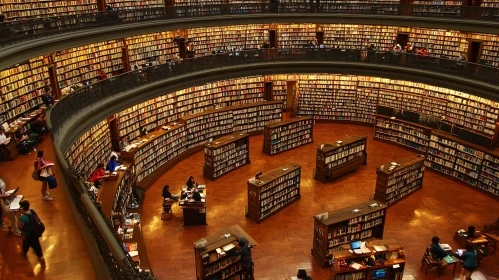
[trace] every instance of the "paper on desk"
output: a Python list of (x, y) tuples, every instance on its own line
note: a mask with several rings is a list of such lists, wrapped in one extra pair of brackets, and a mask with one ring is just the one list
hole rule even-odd
[(358, 269), (362, 268), (362, 265), (358, 263), (354, 262), (349, 266), (351, 267), (358, 270)]
[(357, 254), (362, 254), (363, 253), (361, 249), (356, 249), (353, 251)]
[(138, 251), (130, 251), (129, 254), (132, 258), (133, 257), (138, 256)]

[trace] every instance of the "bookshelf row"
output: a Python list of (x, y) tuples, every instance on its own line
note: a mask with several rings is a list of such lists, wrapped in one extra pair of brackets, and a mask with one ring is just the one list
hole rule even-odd
[(300, 189), (300, 183), (301, 169), (300, 165), (294, 163), (290, 163), (262, 174), (257, 178), (253, 178), (248, 181), (248, 205), (246, 217), (247, 217), (258, 223), (259, 223), (274, 214), (278, 211), (301, 198)]
[[(264, 79), (262, 75), (252, 77), (224, 80), (203, 85), (184, 89), (158, 97), (136, 105), (118, 113), (118, 120), (119, 134), (129, 139), (134, 139), (140, 135), (140, 129), (144, 128), (148, 131), (165, 124), (178, 119), (184, 116), (191, 115), (208, 110), (233, 106), (260, 102), (264, 101)], [(253, 123), (250, 118), (247, 122), (240, 120), (235, 120), (238, 126), (244, 127)]]
[(264, 143), (263, 152), (269, 155), (274, 155), (299, 146), (311, 143), (313, 142), (313, 126), (314, 120), (310, 117), (300, 117), (279, 122), (275, 122), (265, 125), (264, 132)]
[[(281, 120), (282, 116), (281, 102), (264, 102), (233, 106), (227, 107), (220, 109), (207, 110), (201, 113), (186, 116), (178, 119), (176, 123), (158, 127), (147, 135), (129, 142), (127, 150), (121, 153), (125, 159), (129, 159), (136, 165), (137, 180), (139, 182), (162, 166), (189, 149), (205, 144), (211, 139), (215, 139), (225, 135), (237, 132), (238, 134), (262, 131), (265, 124)], [(227, 166), (221, 169), (212, 170), (213, 179), (230, 170)], [(247, 144), (245, 150), (249, 152), (249, 147)], [(243, 124), (239, 123), (238, 120), (246, 122)], [(252, 122), (248, 122), (251, 118)]]
[[(256, 242), (242, 229), (237, 224), (226, 229), (221, 230), (215, 233), (196, 241), (194, 246), (196, 270), (196, 280), (218, 279), (235, 280), (251, 280), (243, 272), (240, 254), (236, 253), (237, 250), (235, 245), (240, 241), (248, 242), (248, 246), (257, 246)], [(220, 238), (220, 236), (226, 236), (226, 238)]]
[[(419, 125), (416, 125), (397, 118), (390, 118), (386, 116), (377, 115), (374, 138), (404, 146), (415, 150), (426, 155), (425, 166), (472, 186), (499, 200), (499, 154), (494, 150), (490, 150), (459, 138), (454, 135)], [(385, 203), (390, 204), (387, 200)]]
[(333, 143), (324, 144), (319, 146), (317, 150), (316, 162), (315, 179), (316, 179), (324, 183), (331, 180), (335, 179), (344, 174), (354, 170), (364, 163), (365, 166), (367, 159), (367, 137), (357, 136), (353, 136), (341, 139), (340, 139)]
[(235, 133), (224, 136), (204, 145), (204, 154), (205, 162), (203, 170), (204, 176), (213, 180), (241, 166), (250, 162), (249, 155), (249, 135), (246, 133), (237, 132)]
[(392, 205), (408, 195), (421, 188), (423, 180), (425, 166), (424, 165), (424, 157), (412, 157), (398, 160), (389, 164), (384, 165), (377, 170), (376, 188), (374, 195), (374, 199), (389, 206)]
[[(6, 90), (2, 90), (2, 109), (0, 118), (5, 121), (10, 121), (17, 116), (36, 108), (40, 102), (32, 97), (40, 95), (45, 85), (49, 85), (49, 66), (53, 65), (55, 73), (53, 79), (58, 86), (52, 85), (53, 90), (69, 92), (63, 89), (70, 86), (80, 87), (94, 83), (101, 79), (122, 73), (132, 66), (133, 69), (167, 62), (180, 53), (175, 38), (183, 38), (194, 44), (193, 51), (197, 56), (225, 49), (259, 48), (264, 41), (269, 39), (270, 30), (276, 30), (278, 47), (302, 47), (322, 32), (325, 47), (362, 48), (366, 45), (373, 44), (378, 48), (382, 49), (394, 42), (400, 33), (407, 34), (411, 44), (417, 47), (426, 47), (431, 55), (443, 56), (456, 59), (460, 53), (466, 53), (470, 41), (482, 41), (480, 63), (492, 66), (499, 67), (499, 36), (490, 34), (460, 32), (451, 30), (371, 25), (331, 24), (281, 24), (277, 25), (255, 24), (253, 25), (238, 25), (204, 28), (196, 28), (148, 34), (101, 42), (69, 49), (31, 59), (25, 63), (2, 71), (0, 82)], [(332, 119), (345, 120), (357, 119), (361, 121), (372, 123), (372, 102), (376, 95), (371, 88), (357, 85), (358, 106), (363, 106), (368, 112), (359, 115), (351, 110), (339, 110), (332, 112), (318, 106), (312, 101), (299, 104), (304, 115), (313, 113), (318, 118)], [(353, 102), (347, 98), (355, 88), (349, 85), (350, 81), (343, 80), (341, 89), (335, 92), (333, 101), (351, 106)], [(276, 100), (286, 100), (286, 82), (276, 80), (274, 84), (274, 93)], [(303, 82), (298, 87), (312, 95), (316, 90), (313, 81)], [(480, 120), (475, 120), (467, 127), (483, 129), (484, 123)], [(460, 114), (451, 114), (450, 123)], [(445, 105), (435, 101), (434, 106)], [(329, 84), (320, 91), (327, 91)], [(332, 109), (339, 104), (331, 104)], [(20, 98), (11, 101), (16, 96)]]
[(85, 178), (89, 178), (99, 163), (106, 163), (110, 156), (111, 150), (111, 136), (107, 120), (104, 120), (90, 129), (76, 140), (65, 154), (65, 157), (69, 165)]
[[(373, 77), (352, 75), (314, 74), (274, 75), (265, 77), (266, 81), (270, 81), (278, 85), (272, 88), (274, 99), (280, 100), (282, 95), (288, 91), (287, 86), (289, 82), (296, 82), (298, 90), (298, 116), (312, 116), (316, 120), (327, 120), (357, 122), (369, 124), (374, 124), (376, 113), (400, 118), (412, 123), (447, 130), (460, 128), (464, 131), (461, 135), (463, 139), (475, 141), (484, 146), (490, 146), (496, 130), (496, 124), (499, 114), (497, 103), (483, 98), (444, 88), (414, 82)], [(376, 125), (378, 134), (388, 138), (394, 133), (403, 133), (399, 131), (387, 130), (386, 123)], [(407, 135), (408, 139), (404, 143), (411, 146), (424, 145), (424, 139), (413, 139), (416, 135)]]
[(343, 250), (343, 245), (348, 245), (351, 241), (364, 240), (370, 238), (383, 238), (383, 233), (387, 206), (374, 200), (345, 208), (332, 212), (327, 212), (314, 216), (314, 236), (312, 254), (321, 266), (331, 266), (333, 261), (332, 257), (334, 252)]

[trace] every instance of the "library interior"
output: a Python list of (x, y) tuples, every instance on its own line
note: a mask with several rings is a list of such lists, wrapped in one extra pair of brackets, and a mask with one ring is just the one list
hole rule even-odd
[(94, 0), (48, 1), (0, 0), (0, 279), (96, 279), (153, 280), (157, 279), (236, 280), (424, 280), (428, 279), (499, 280), (499, 99), (499, 0), (416, 1), (412, 0)]

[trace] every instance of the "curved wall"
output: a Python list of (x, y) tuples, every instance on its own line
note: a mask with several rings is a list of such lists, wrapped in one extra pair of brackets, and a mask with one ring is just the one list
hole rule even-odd
[(250, 15), (210, 16), (196, 18), (187, 18), (171, 20), (160, 20), (147, 22), (131, 23), (85, 30), (57, 35), (19, 43), (11, 46), (6, 46), (0, 49), (0, 69), (4, 69), (18, 63), (22, 63), (27, 58), (34, 57), (57, 51), (87, 44), (156, 32), (170, 31), (187, 28), (221, 26), (225, 25), (246, 24), (306, 23), (325, 24), (362, 24), (396, 26), (409, 26), (427, 28), (442, 28), (467, 32), (474, 32), (494, 34), (499, 34), (499, 23), (479, 21), (437, 18), (422, 18), (406, 16), (376, 15), (368, 15), (358, 14), (354, 15), (332, 14), (270, 14), (258, 14)]

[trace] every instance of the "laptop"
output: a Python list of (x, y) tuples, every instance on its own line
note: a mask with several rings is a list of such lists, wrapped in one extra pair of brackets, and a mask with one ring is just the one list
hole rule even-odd
[(466, 251), (465, 249), (457, 249), (457, 252), (458, 256), (462, 257), (463, 255)]
[(352, 250), (360, 249), (361, 245), (361, 242), (359, 241), (354, 241), (350, 243), (351, 249)]

